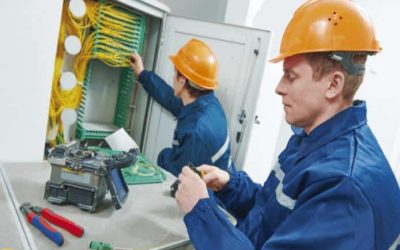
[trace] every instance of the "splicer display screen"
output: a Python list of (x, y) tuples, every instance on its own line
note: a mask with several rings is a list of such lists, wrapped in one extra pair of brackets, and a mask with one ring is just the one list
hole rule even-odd
[(124, 185), (124, 180), (122, 175), (120, 171), (120, 169), (113, 169), (111, 172), (113, 183), (115, 186), (116, 196), (117, 194), (118, 199), (120, 202), (124, 202), (128, 194), (128, 190), (126, 189), (126, 185)]

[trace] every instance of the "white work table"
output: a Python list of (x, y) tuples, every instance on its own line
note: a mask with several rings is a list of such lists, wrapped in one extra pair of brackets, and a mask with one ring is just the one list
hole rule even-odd
[(128, 198), (120, 210), (116, 211), (108, 194), (94, 214), (84, 211), (73, 205), (58, 205), (47, 202), (44, 198), (45, 183), (49, 180), (51, 168), (48, 162), (41, 163), (14, 163), (0, 164), (3, 173), (0, 177), (0, 210), (1, 214), (0, 231), (0, 248), (25, 249), (58, 249), (57, 245), (47, 238), (36, 228), (28, 223), (26, 219), (19, 210), (19, 205), (27, 201), (37, 206), (46, 207), (82, 226), (85, 231), (83, 237), (77, 238), (59, 227), (53, 226), (64, 235), (64, 243), (61, 249), (89, 249), (89, 245), (92, 240), (110, 243), (115, 247), (138, 249), (193, 249), (188, 244), (188, 236), (182, 219), (184, 215), (173, 198), (169, 194), (169, 188), (174, 179), (171, 175), (167, 175), (167, 182), (156, 184), (133, 185), (129, 186), (129, 194)]
[(2, 176), (0, 171), (0, 233), (0, 249), (12, 246), (15, 249), (24, 249), (24, 242), (20, 235), (23, 234), (22, 228), (19, 226), (20, 224), (10, 196), (9, 191), (5, 182), (8, 180), (3, 180)]

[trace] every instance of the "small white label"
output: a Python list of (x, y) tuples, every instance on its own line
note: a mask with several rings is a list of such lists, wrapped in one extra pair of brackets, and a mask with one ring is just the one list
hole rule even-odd
[(137, 144), (136, 143), (127, 133), (123, 128), (122, 128), (112, 134), (106, 137), (105, 139), (111, 149), (115, 150), (126, 151), (126, 152), (130, 150), (130, 149), (134, 149), (138, 148)]

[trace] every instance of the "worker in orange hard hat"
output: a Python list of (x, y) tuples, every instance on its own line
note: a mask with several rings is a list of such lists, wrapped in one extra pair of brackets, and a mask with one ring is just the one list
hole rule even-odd
[(131, 67), (146, 91), (162, 106), (169, 111), (176, 117), (177, 121), (171, 148), (162, 149), (158, 157), (158, 165), (176, 176), (180, 173), (182, 167), (191, 163), (197, 166), (203, 164), (212, 164), (229, 171), (232, 169), (229, 138), (226, 118), (222, 107), (213, 91), (217, 86), (217, 60), (212, 50), (203, 42), (197, 39), (191, 39), (174, 55), (169, 57), (175, 67), (174, 72), (173, 87), (171, 87), (155, 73), (144, 70), (142, 59), (137, 53), (131, 55)]
[[(293, 127), (293, 133), (264, 185), (255, 184), (243, 171), (229, 173), (213, 166), (204, 165), (197, 168), (204, 173), (202, 180), (185, 166), (179, 176), (180, 184), (176, 196), (178, 203), (186, 214), (184, 218), (190, 238), (196, 249), (388, 249), (399, 249), (400, 239), (400, 190), (390, 166), (367, 123), (365, 101), (354, 100), (354, 96), (363, 79), (367, 57), (381, 51), (370, 19), (353, 0), (311, 0), (302, 5), (294, 14), (285, 31), (281, 43), (280, 54), (270, 61), (274, 62), (283, 61), (283, 75), (275, 91), (281, 96), (286, 120)], [(236, 226), (232, 225), (208, 197), (206, 186), (216, 191), (216, 196), (237, 219)]]

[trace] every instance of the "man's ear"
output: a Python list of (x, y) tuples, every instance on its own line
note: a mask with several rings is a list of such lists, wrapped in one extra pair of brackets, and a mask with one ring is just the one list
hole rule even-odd
[(345, 76), (343, 72), (339, 71), (334, 71), (330, 76), (328, 80), (329, 82), (329, 84), (325, 94), (326, 98), (331, 99), (333, 99), (342, 94), (344, 89)]
[(185, 84), (186, 80), (185, 76), (181, 75), (179, 76), (177, 76), (178, 83), (182, 86)]

